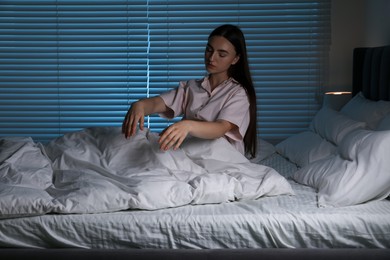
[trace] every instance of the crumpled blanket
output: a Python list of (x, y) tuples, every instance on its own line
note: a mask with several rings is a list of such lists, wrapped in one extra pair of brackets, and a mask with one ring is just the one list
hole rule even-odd
[(222, 203), (232, 201), (248, 199), (257, 199), (264, 196), (293, 195), (293, 191), (287, 180), (272, 168), (252, 163), (244, 156), (237, 151), (223, 138), (212, 140), (205, 140), (189, 137), (178, 150), (161, 151), (157, 142), (159, 135), (147, 129), (126, 140), (118, 127), (96, 127), (66, 134), (45, 145), (34, 142), (30, 137), (0, 137), (0, 218), (5, 218), (40, 215), (51, 213), (65, 214), (74, 213), (96, 213), (135, 209), (152, 210), (194, 204)]

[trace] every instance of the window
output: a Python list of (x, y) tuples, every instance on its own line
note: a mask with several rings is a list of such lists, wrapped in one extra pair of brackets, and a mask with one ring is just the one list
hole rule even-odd
[[(203, 77), (206, 73), (203, 63), (203, 55), (208, 35), (215, 27), (225, 23), (231, 23), (240, 26), (246, 36), (250, 64), (258, 100), (258, 127), (260, 137), (270, 140), (279, 140), (306, 128), (319, 107), (317, 98), (327, 82), (325, 77), (330, 33), (330, 1), (323, 0), (315, 1), (268, 1), (210, 0), (191, 1), (123, 0), (111, 1), (79, 0), (54, 0), (28, 1), (14, 0), (0, 4), (0, 136), (31, 136), (37, 141), (45, 142), (67, 132), (95, 126), (120, 126), (130, 104), (140, 98), (156, 95), (177, 86), (179, 81)], [(147, 121), (152, 130), (161, 131), (169, 122), (153, 114)]]

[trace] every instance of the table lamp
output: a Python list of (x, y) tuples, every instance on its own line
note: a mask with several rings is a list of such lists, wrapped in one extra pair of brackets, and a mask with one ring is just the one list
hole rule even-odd
[(323, 103), (323, 107), (325, 106), (327, 107), (335, 110), (338, 111), (351, 99), (352, 95), (352, 93), (348, 91), (330, 91), (332, 92), (327, 92), (324, 94)]

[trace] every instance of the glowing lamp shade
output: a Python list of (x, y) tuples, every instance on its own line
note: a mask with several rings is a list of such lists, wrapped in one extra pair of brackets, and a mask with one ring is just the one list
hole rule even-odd
[(326, 92), (324, 95), (323, 102), (323, 106), (325, 106), (333, 109), (337, 111), (338, 111), (351, 99), (352, 93), (350, 92), (344, 91), (336, 92), (338, 91), (334, 91), (332, 92)]

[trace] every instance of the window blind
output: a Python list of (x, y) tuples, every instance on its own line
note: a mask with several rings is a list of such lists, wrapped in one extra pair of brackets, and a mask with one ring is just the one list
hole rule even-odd
[[(330, 0), (307, 1), (219, 0), (198, 1), (118, 0), (108, 1), (86, 0), (40, 0), (32, 1), (15, 0), (0, 2), (0, 136), (31, 136), (37, 141), (45, 142), (67, 132), (95, 126), (120, 126), (130, 104), (141, 98), (157, 95), (177, 86), (179, 81), (206, 76), (203, 61), (204, 50), (209, 33), (216, 27), (227, 22), (240, 26), (246, 36), (249, 60), (258, 100), (258, 132), (261, 138), (269, 140), (281, 140), (306, 128), (319, 107), (317, 99), (326, 83), (326, 71), (330, 31)], [(148, 127), (155, 131), (160, 131), (172, 122), (153, 115), (147, 118)]]

